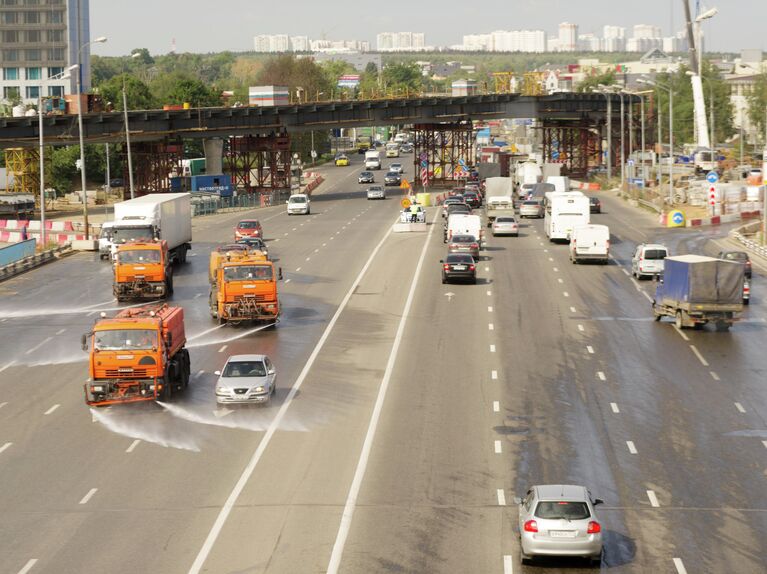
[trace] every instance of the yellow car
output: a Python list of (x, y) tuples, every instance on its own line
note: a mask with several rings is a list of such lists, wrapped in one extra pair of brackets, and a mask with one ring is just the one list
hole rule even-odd
[(335, 158), (335, 165), (338, 166), (347, 166), (349, 165), (349, 161), (348, 157), (344, 155), (341, 155)]

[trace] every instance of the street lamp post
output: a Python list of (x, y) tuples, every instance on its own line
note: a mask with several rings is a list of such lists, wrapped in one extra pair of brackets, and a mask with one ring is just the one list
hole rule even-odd
[[(131, 147), (127, 100), (125, 70), (123, 76), (123, 82), (122, 93), (126, 141), (128, 168), (129, 187), (130, 193), (130, 198), (134, 199), (135, 195)], [(141, 52), (136, 52), (131, 55), (131, 58), (134, 59), (141, 56)]]
[(642, 166), (642, 179), (647, 180), (645, 157), (646, 146), (645, 135), (645, 102), (644, 95), (639, 92), (627, 91), (625, 93), (632, 95), (636, 95), (640, 97), (640, 101), (641, 107), (640, 106), (641, 151), (640, 159)]
[(90, 236), (89, 229), (87, 201), (85, 156), (83, 127), (82, 108), (82, 77), (83, 73), (82, 66), (82, 50), (92, 44), (106, 42), (107, 38), (102, 36), (94, 40), (81, 45), (78, 51), (78, 69), (77, 84), (78, 106), (78, 124), (80, 152), (80, 164), (81, 178), (85, 239), (88, 240)]
[(647, 79), (639, 79), (638, 82), (642, 84), (654, 86), (667, 90), (669, 94), (669, 153), (670, 157), (669, 168), (669, 196), (668, 200), (670, 205), (673, 205), (673, 174), (674, 166), (673, 137), (673, 90), (671, 86)]
[(612, 126), (611, 98), (610, 93), (604, 90), (605, 86), (600, 85), (598, 90), (594, 90), (595, 92), (600, 93), (606, 97), (607, 109), (606, 113), (607, 117), (607, 176), (608, 182), (612, 175), (612, 142), (611, 138)]

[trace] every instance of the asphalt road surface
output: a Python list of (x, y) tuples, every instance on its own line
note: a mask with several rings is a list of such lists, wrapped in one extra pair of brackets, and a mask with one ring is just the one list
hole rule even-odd
[[(524, 220), (520, 237), (488, 238), (476, 285), (441, 284), (438, 260), (445, 254), (438, 209), (430, 208), (428, 233), (390, 233), (399, 211), (399, 189), (384, 201), (367, 201), (356, 177), (362, 166), (358, 155), (349, 168), (323, 167), (328, 179), (316, 192), (310, 216), (286, 216), (283, 206), (195, 219), (192, 258), (176, 271), (173, 304), (183, 305), (194, 379), (186, 394), (163, 406), (145, 404), (89, 410), (82, 399), (88, 364), (78, 342), (101, 311), (115, 313), (109, 265), (91, 254), (76, 255), (0, 283), (0, 573), (216, 573), (407, 572), (485, 573), (587, 571), (581, 562), (554, 560), (520, 566), (514, 498), (537, 483), (582, 483), (606, 503), (598, 508), (605, 530), (604, 572), (764, 572), (767, 568), (767, 506), (764, 502), (767, 452), (764, 270), (755, 267), (751, 305), (729, 333), (685, 330), (651, 320), (652, 281), (635, 282), (627, 272), (634, 245), (645, 240), (665, 242), (674, 253), (714, 253), (726, 230), (659, 230), (652, 218), (602, 193), (604, 213), (591, 218), (612, 228), (613, 259), (609, 265), (570, 265), (565, 246), (547, 242), (540, 221)], [(273, 330), (217, 325), (208, 314), (207, 256), (214, 246), (232, 240), (233, 226), (243, 217), (260, 217), (270, 250), (283, 270), (281, 323)], [(213, 372), (233, 353), (268, 353), (279, 370), (277, 398), (269, 407), (215, 409)], [(401, 158), (412, 178), (412, 155)]]

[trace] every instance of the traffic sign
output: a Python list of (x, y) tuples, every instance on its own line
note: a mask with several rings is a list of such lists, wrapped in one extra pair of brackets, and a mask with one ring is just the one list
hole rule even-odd
[(672, 222), (676, 225), (681, 225), (684, 221), (684, 217), (682, 213), (678, 211), (675, 211), (672, 215)]
[(709, 188), (709, 204), (713, 206), (715, 205), (716, 201), (716, 193), (717, 191), (715, 186), (711, 185)]
[(405, 209), (407, 209), (411, 204), (410, 200), (406, 197), (401, 200), (401, 206)]
[(420, 156), (419, 154), (419, 159), (423, 162), (427, 161), (428, 157), (427, 153), (425, 152), (421, 152)]
[(711, 184), (716, 184), (719, 180), (719, 176), (717, 172), (715, 171), (711, 171), (707, 173), (706, 177), (707, 181)]

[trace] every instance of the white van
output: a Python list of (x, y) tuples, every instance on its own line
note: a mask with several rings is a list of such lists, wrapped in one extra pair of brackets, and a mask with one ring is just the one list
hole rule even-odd
[(632, 275), (638, 279), (648, 276), (658, 276), (663, 274), (665, 265), (664, 259), (670, 255), (667, 246), (660, 244), (643, 244), (638, 245), (632, 258)]
[(99, 257), (103, 260), (111, 257), (112, 245), (112, 241), (114, 221), (106, 221), (102, 224), (99, 236)]
[(544, 230), (550, 241), (561, 240), (569, 241), (572, 232), (575, 227), (590, 224), (590, 205), (589, 198), (578, 191), (564, 193), (556, 192), (546, 192), (545, 197)]
[(481, 217), (477, 215), (460, 214), (456, 213), (449, 216), (446, 226), (445, 242), (449, 242), (454, 235), (472, 235), (479, 243), (481, 248), (483, 248), (484, 238), (484, 231), (482, 227)]
[(571, 262), (575, 264), (581, 261), (588, 260), (599, 261), (607, 265), (609, 258), (610, 234), (608, 226), (604, 225), (589, 224), (575, 227), (572, 231), (570, 239), (569, 252)]
[(287, 206), (287, 215), (300, 214), (310, 215), (310, 197), (306, 194), (295, 194), (290, 196), (286, 202)]
[(554, 185), (556, 192), (562, 192), (562, 193), (570, 191), (570, 182), (569, 177), (565, 176), (550, 176), (546, 178), (546, 183)]

